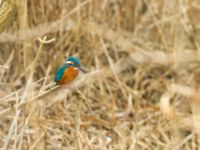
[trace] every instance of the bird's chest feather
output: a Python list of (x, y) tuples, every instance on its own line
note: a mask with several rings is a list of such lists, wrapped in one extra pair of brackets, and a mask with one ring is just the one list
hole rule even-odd
[(60, 79), (59, 84), (64, 84), (69, 83), (69, 82), (74, 80), (78, 75), (79, 73), (78, 69), (75, 68), (71, 66), (66, 68), (65, 69), (62, 76), (61, 81)]

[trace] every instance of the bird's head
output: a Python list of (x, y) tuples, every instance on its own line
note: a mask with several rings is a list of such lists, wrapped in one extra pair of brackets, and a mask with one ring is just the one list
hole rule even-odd
[(84, 73), (88, 72), (86, 70), (81, 64), (79, 59), (75, 57), (68, 57), (70, 58), (66, 59), (65, 63), (69, 65), (70, 66), (72, 66), (84, 72)]

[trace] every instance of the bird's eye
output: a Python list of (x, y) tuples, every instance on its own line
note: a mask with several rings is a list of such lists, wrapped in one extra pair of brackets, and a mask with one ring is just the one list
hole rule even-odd
[(72, 66), (79, 68), (81, 66), (77, 63), (73, 63), (75, 64)]
[(67, 64), (72, 66), (75, 67), (79, 68), (81, 66), (77, 63), (72, 61), (66, 61)]
[(75, 65), (76, 64), (72, 61), (66, 61), (67, 64), (71, 65)]

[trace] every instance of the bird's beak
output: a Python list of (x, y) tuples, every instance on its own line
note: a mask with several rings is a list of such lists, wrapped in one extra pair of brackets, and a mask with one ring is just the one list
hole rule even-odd
[(79, 68), (82, 72), (87, 73), (90, 71), (85, 67), (81, 65), (80, 64)]

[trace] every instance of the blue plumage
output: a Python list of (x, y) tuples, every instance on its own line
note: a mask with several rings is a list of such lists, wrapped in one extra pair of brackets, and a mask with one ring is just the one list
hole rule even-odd
[(80, 61), (78, 61), (80, 60), (75, 57), (70, 57), (65, 61), (68, 62), (73, 62), (72, 66), (77, 65), (81, 65)]
[(80, 61), (75, 57), (69, 57), (64, 64), (57, 69), (54, 81), (57, 82), (59, 82), (61, 80), (66, 68), (70, 67), (71, 66), (76, 67), (80, 66)]
[(64, 64), (58, 68), (55, 76), (55, 80), (53, 81), (57, 82), (61, 80), (64, 73), (65, 69), (69, 67), (69, 65), (68, 64)]
[[(62, 66), (61, 66), (57, 69), (54, 81), (57, 83), (62, 84), (69, 82), (67, 80), (71, 81), (69, 80), (76, 78), (76, 75), (77, 77), (79, 71), (82, 70), (80, 71), (87, 72), (83, 69), (85, 68), (82, 68), (80, 61), (75, 57), (69, 57)], [(64, 72), (66, 71), (68, 70), (65, 70), (69, 68), (72, 68), (68, 71), (70, 72)]]

